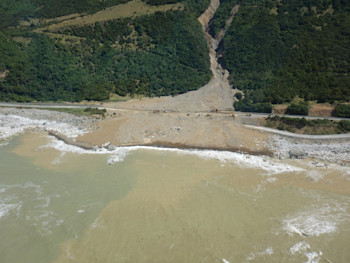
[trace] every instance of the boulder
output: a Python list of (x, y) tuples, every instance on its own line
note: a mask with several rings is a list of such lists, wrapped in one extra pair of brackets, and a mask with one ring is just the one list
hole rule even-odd
[(289, 157), (292, 159), (304, 159), (308, 157), (308, 154), (305, 152), (301, 150), (293, 149), (289, 151)]

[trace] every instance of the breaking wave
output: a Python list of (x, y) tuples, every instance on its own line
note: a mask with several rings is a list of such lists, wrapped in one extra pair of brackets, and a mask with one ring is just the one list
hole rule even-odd
[(106, 163), (111, 164), (124, 161), (125, 157), (131, 153), (140, 150), (171, 152), (183, 155), (193, 155), (205, 159), (216, 159), (223, 163), (233, 163), (245, 167), (264, 170), (269, 175), (277, 174), (287, 172), (300, 172), (305, 170), (299, 167), (281, 163), (276, 160), (263, 156), (255, 156), (241, 153), (224, 151), (206, 150), (186, 150), (175, 148), (168, 148), (145, 146), (115, 147), (112, 151), (104, 147), (98, 148), (91, 150), (87, 150), (73, 145), (69, 145), (51, 136), (52, 137), (52, 141), (46, 145), (40, 147), (43, 148), (53, 148), (62, 152), (68, 152), (80, 154), (104, 154), (109, 156)]

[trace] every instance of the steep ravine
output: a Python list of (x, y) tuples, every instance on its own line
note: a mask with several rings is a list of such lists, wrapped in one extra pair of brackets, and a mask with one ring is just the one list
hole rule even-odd
[(224, 28), (221, 29), (218, 35), (214, 38), (209, 32), (209, 23), (213, 18), (216, 12), (220, 5), (220, 0), (212, 0), (208, 8), (198, 19), (202, 26), (203, 32), (209, 48), (209, 53), (211, 66), (211, 70), (215, 79), (219, 81), (221, 85), (230, 86), (228, 79), (228, 75), (229, 75), (228, 71), (223, 69), (221, 65), (218, 62), (218, 55), (216, 50), (220, 42), (224, 37), (228, 28), (231, 24), (234, 16), (239, 10), (239, 5), (236, 5), (232, 10), (230, 16), (227, 20)]
[[(208, 45), (210, 62), (210, 68), (213, 75), (208, 84), (197, 90), (193, 91), (173, 97), (172, 96), (157, 98), (146, 98), (139, 100), (132, 100), (122, 103), (117, 103), (116, 108), (143, 110), (165, 110), (181, 112), (195, 112), (210, 111), (214, 109), (223, 110), (233, 110), (233, 99), (235, 92), (231, 87), (228, 78), (229, 74), (227, 70), (224, 70), (218, 62), (218, 57), (216, 52), (217, 44), (217, 40), (212, 37), (208, 32), (209, 24), (220, 4), (220, 0), (212, 0), (209, 6), (206, 10), (198, 19), (202, 27), (203, 33)], [(223, 30), (222, 37), (225, 35), (226, 30)]]

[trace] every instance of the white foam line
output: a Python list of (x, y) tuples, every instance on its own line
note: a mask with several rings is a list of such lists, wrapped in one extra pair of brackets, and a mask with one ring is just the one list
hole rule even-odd
[(247, 261), (249, 262), (257, 258), (257, 257), (268, 256), (266, 255), (271, 256), (274, 252), (274, 251), (272, 247), (267, 247), (264, 251), (258, 252), (253, 253), (253, 252), (249, 254), (248, 258), (247, 256)]
[(19, 210), (21, 207), (21, 203), (12, 204), (8, 204), (0, 202), (0, 219), (10, 214), (11, 212), (11, 211), (15, 210)]
[(321, 251), (317, 252), (312, 251), (312, 252), (305, 253), (305, 254), (307, 258), (307, 259), (306, 263), (319, 263), (319, 262), (321, 259), (321, 257), (323, 253)]
[(294, 255), (298, 254), (302, 254), (306, 256), (307, 260), (305, 263), (317, 263), (321, 260), (321, 256), (323, 255), (322, 251), (320, 251), (316, 252), (311, 250), (311, 246), (306, 242), (304, 241), (300, 241), (302, 242), (297, 243), (290, 248), (290, 254)]
[(334, 232), (338, 230), (338, 227), (341, 222), (349, 220), (350, 216), (348, 212), (349, 206), (346, 204), (333, 204), (327, 203), (322, 207), (315, 208), (311, 207), (300, 212), (293, 216), (289, 217), (282, 222), (282, 229), (287, 232), (288, 235), (292, 236), (295, 234), (302, 236), (319, 236), (325, 234), (329, 234)]
[(302, 242), (297, 243), (290, 248), (290, 253), (294, 255), (295, 254), (300, 253), (298, 254), (303, 253), (311, 248), (309, 244), (306, 242), (304, 241), (300, 241)]
[[(267, 160), (267, 158), (259, 156), (253, 156), (246, 154), (223, 151), (203, 150), (184, 150), (173, 148), (164, 148), (140, 146), (126, 147), (118, 147), (112, 151), (102, 148), (95, 150), (85, 150), (78, 147), (66, 144), (57, 140), (55, 140), (44, 147), (51, 147), (63, 152), (71, 152), (83, 154), (107, 154), (111, 155), (107, 162), (111, 164), (122, 161), (130, 152), (143, 149), (144, 150), (152, 150), (174, 152), (181, 154), (189, 154), (198, 156), (205, 159), (217, 159), (223, 162), (234, 162), (245, 167), (260, 168), (264, 170), (269, 174), (276, 174), (286, 172), (302, 171), (303, 169), (293, 166), (279, 163), (275, 161)], [(66, 123), (59, 123), (54, 121), (31, 119), (14, 115), (0, 115), (0, 139), (5, 139), (24, 132), (27, 129), (40, 129), (48, 131), (56, 131), (68, 137), (74, 138), (75, 137), (86, 132)]]
[(145, 150), (177, 153), (184, 155), (193, 155), (205, 159), (216, 159), (224, 163), (231, 162), (245, 167), (254, 168), (258, 168), (266, 171), (268, 175), (277, 174), (285, 172), (296, 172), (305, 171), (302, 168), (286, 164), (279, 163), (279, 162), (270, 158), (262, 156), (255, 156), (241, 153), (224, 151), (206, 150), (186, 150), (175, 148), (166, 148), (147, 146), (116, 147), (113, 151), (102, 147), (94, 150), (88, 150), (75, 146), (67, 144), (51, 136), (52, 140), (49, 144), (40, 147), (45, 148), (53, 148), (59, 151), (83, 154), (106, 154), (110, 155), (108, 162), (110, 164), (123, 161), (126, 156), (132, 152), (140, 150)]

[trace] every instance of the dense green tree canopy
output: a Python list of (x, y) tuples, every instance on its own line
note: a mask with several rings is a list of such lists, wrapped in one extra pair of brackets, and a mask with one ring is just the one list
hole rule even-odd
[[(24, 101), (35, 100), (104, 100), (114, 93), (121, 95), (143, 94), (149, 96), (174, 95), (198, 88), (210, 79), (208, 51), (197, 17), (209, 6), (209, 0), (141, 0), (154, 8), (165, 4), (181, 3), (182, 7), (177, 10), (159, 12), (86, 24), (62, 27), (50, 31), (46, 26), (53, 22), (45, 19), (75, 13), (85, 14), (96, 12), (110, 6), (131, 1), (127, 0), (16, 0), (1, 0), (0, 5), (0, 99)], [(235, 105), (235, 109), (270, 112), (273, 104), (291, 102), (295, 97), (322, 102), (341, 102), (350, 101), (350, 2), (345, 0), (294, 0), (286, 1), (264, 0), (220, 0), (221, 4), (210, 24), (210, 32), (214, 37), (224, 25), (234, 5), (240, 4), (240, 8), (218, 49), (221, 64), (229, 70), (232, 86), (241, 90), (245, 93)]]
[(240, 107), (244, 104), (250, 107), (254, 104), (265, 103), (277, 104), (290, 101), (297, 96), (306, 100), (314, 100), (321, 102), (350, 101), (350, 2), (343, 0), (291, 0), (287, 1), (259, 0), (221, 0), (222, 4), (211, 23), (211, 33), (215, 36), (224, 24), (233, 6), (239, 2), (241, 7), (219, 48), (222, 57), (221, 62), (231, 73), (230, 78), (233, 86), (245, 91), (245, 100), (235, 105)]
[[(109, 20), (81, 26), (64, 27), (54, 31), (49, 31), (30, 18), (53, 17), (76, 12), (94, 12), (112, 4), (127, 2), (123, 0), (93, 1), (80, 0), (62, 1), (21, 0), (13, 2), (6, 0), (0, 3), (0, 12), (7, 15), (1, 18), (8, 22), (0, 30), (0, 73), (5, 72), (6, 77), (0, 79), (0, 99), (21, 101), (40, 100), (62, 100), (71, 101), (108, 99), (111, 93), (123, 95), (143, 94), (149, 96), (173, 95), (199, 88), (210, 79), (208, 49), (202, 33), (200, 24), (197, 20), (198, 12), (203, 12), (209, 2), (192, 0), (182, 1), (146, 1), (153, 5), (183, 2), (184, 8), (175, 11), (157, 12), (153, 14), (127, 18)], [(31, 25), (23, 25), (15, 27), (21, 19), (30, 21)], [(41, 28), (41, 32), (35, 29)]]

